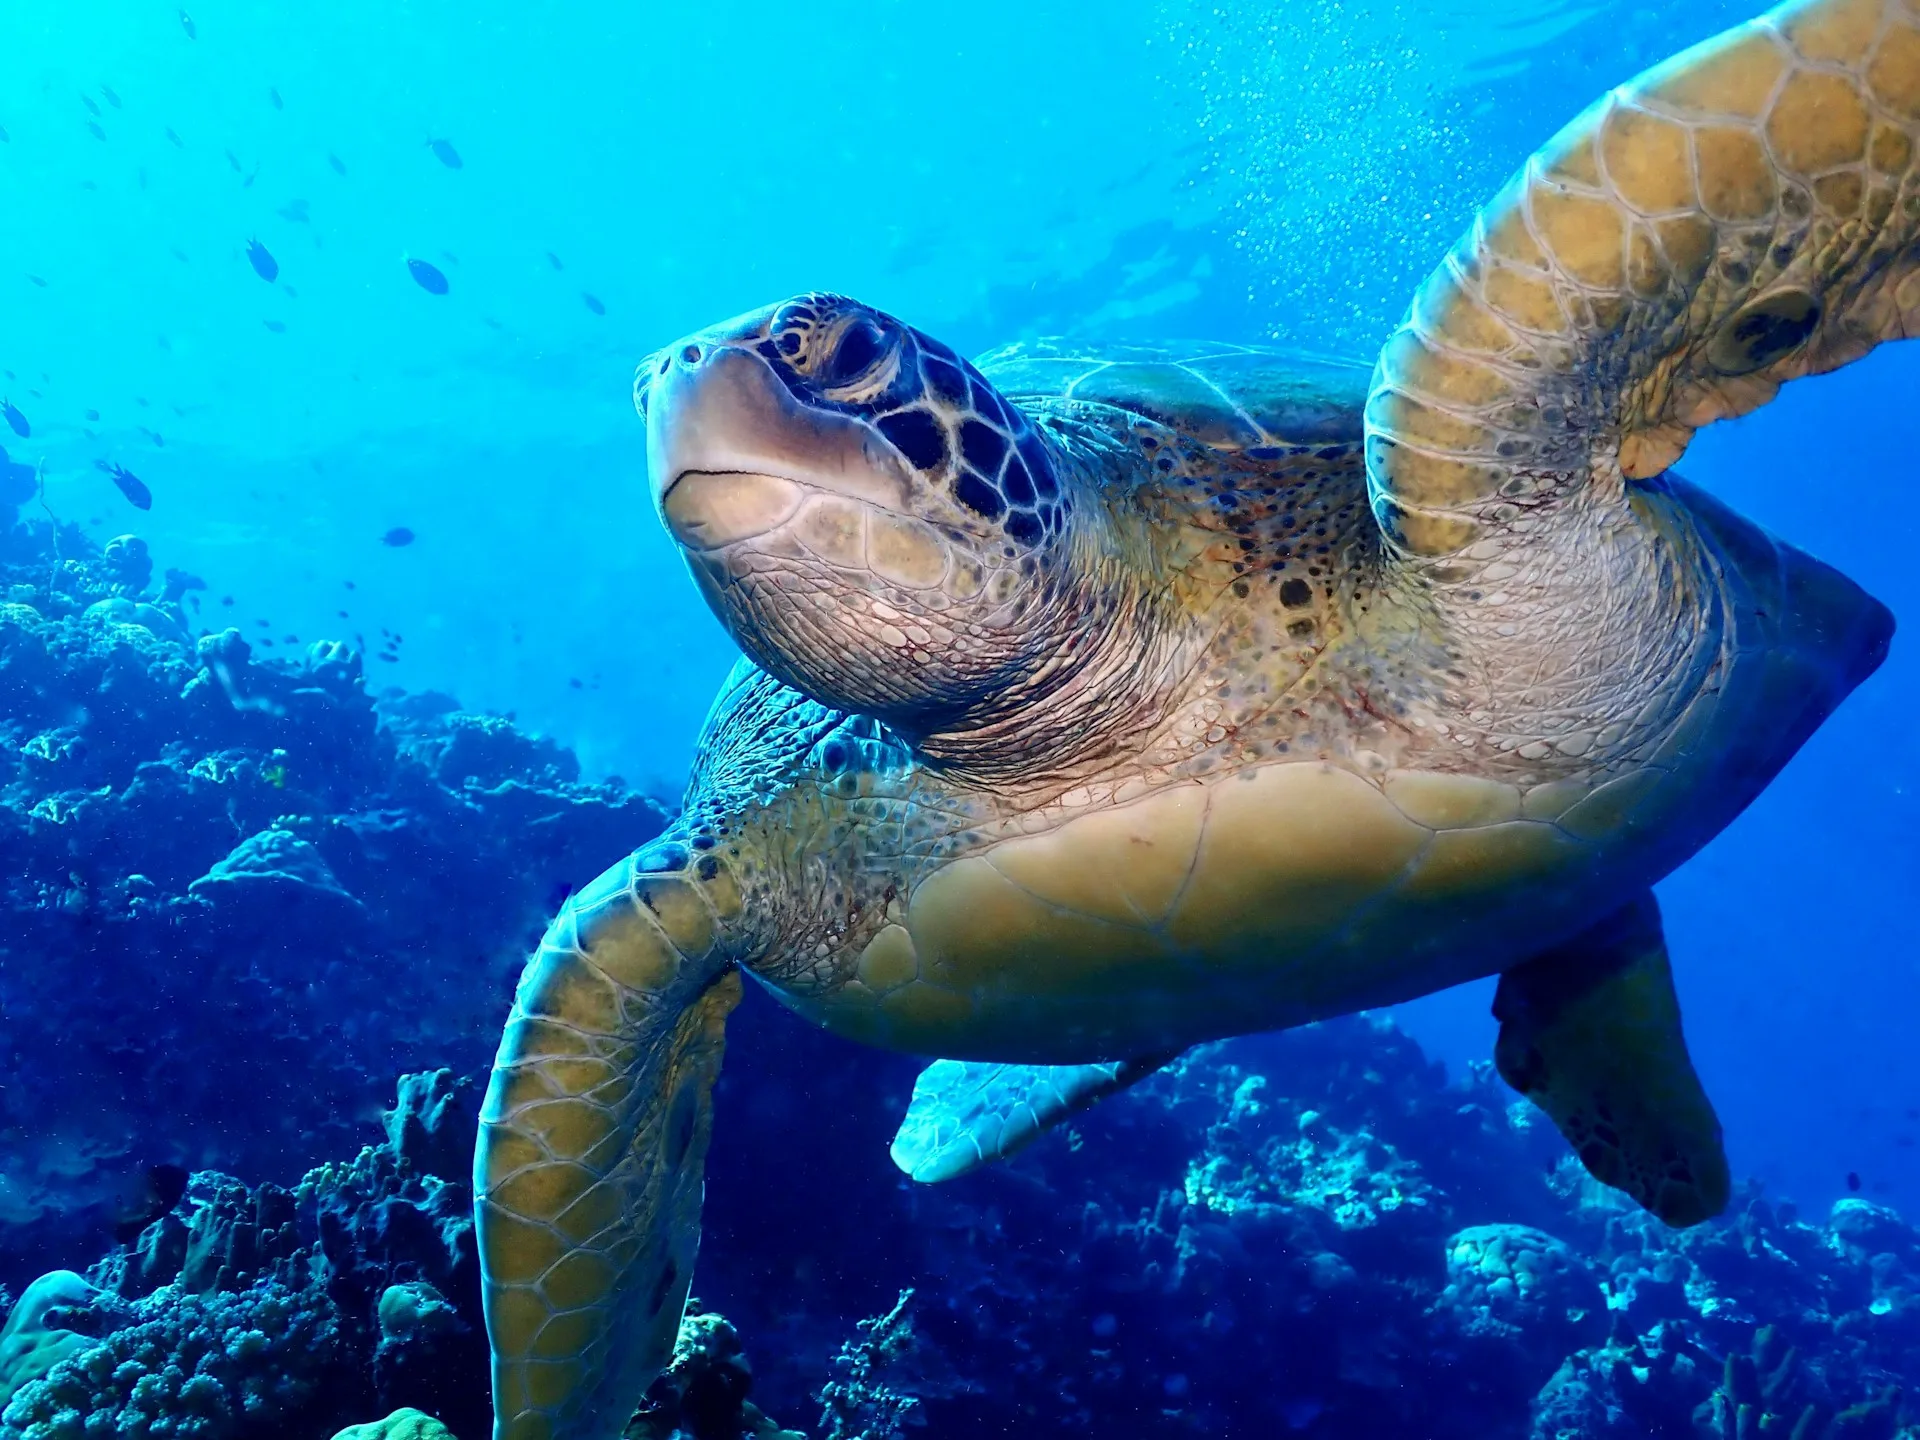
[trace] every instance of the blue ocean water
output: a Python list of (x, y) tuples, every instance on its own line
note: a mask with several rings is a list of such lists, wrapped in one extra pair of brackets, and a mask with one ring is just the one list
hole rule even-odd
[[(200, 576), (195, 628), (239, 627), (264, 657), (336, 638), (362, 651), (371, 685), (447, 694), (573, 751), (588, 781), (614, 776), (672, 806), (711, 696), (736, 656), (653, 514), (630, 378), (639, 359), (682, 333), (793, 292), (854, 294), (971, 354), (1019, 338), (1272, 340), (1369, 360), (1419, 281), (1516, 164), (1592, 97), (1748, 14), (1739, 4), (1170, 0), (937, 6), (901, 3), (342, 3), (309, 7), (101, 2), (0, 7), (0, 369), (31, 436), (0, 433), (13, 462), (43, 467), (44, 485), (21, 519), (70, 521), (95, 542), (137, 531), (157, 563)], [(1692, 1052), (1724, 1123), (1734, 1170), (1815, 1214), (1849, 1193), (1920, 1215), (1920, 668), (1902, 642), (1741, 820), (1660, 887)], [(1680, 472), (1857, 580), (1909, 624), (1920, 615), (1912, 426), (1920, 347), (1891, 346), (1699, 437)], [(1396, 1018), (1458, 1077), (1492, 1053), (1491, 981), (1406, 1006)], [(756, 1075), (834, 1063), (842, 1050), (762, 1016)], [(342, 1047), (356, 1043), (324, 981), (268, 978), (249, 1005), (325, 1010)], [(277, 1159), (297, 1169), (343, 1151), (340, 1135), (280, 1137)], [(806, 1123), (770, 1099), (721, 1116), (744, 1147), (743, 1126)], [(751, 1228), (746, 1201), (716, 1197), (709, 1249)], [(152, 490), (151, 511), (131, 509), (99, 461), (125, 466)], [(505, 1003), (496, 956), (463, 1005), (481, 1016)], [(808, 1255), (778, 1253), (779, 1285), (812, 1284)], [(568, 863), (581, 882), (641, 835)], [(132, 981), (123, 993), (130, 1032), (152, 1018)], [(438, 1062), (387, 1037), (378, 1042), (413, 1067)], [(230, 1125), (272, 1129), (237, 1105)], [(218, 1034), (213, 1010), (182, 1022)]]

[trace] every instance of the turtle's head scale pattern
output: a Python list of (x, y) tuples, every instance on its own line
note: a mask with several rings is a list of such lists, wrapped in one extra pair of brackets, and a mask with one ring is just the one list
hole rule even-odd
[(843, 297), (813, 293), (765, 308), (676, 342), (640, 365), (635, 402), (649, 429), (649, 473), (660, 514), (721, 621), (760, 666), (827, 705), (880, 715), (911, 732), (967, 727), (987, 719), (1060, 654), (1072, 608), (1063, 603), (1076, 508), (1064, 456), (970, 364), (940, 342), (879, 311)]

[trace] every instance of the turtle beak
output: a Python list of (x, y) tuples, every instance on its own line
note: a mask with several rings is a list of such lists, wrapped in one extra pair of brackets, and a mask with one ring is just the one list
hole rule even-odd
[(793, 517), (811, 491), (829, 491), (897, 510), (907, 504), (909, 478), (889, 445), (867, 425), (849, 416), (803, 403), (765, 360), (737, 338), (705, 335), (682, 340), (646, 363), (636, 389), (637, 405), (648, 427), (648, 467), (655, 505), (674, 540), (691, 551), (710, 551), (777, 529)]

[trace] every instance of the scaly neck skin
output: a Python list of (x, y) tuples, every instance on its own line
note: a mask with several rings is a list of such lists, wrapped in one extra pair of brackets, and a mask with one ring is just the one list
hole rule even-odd
[(964, 724), (908, 737), (927, 764), (962, 782), (1025, 790), (1063, 789), (1104, 769), (1115, 756), (1138, 744), (1164, 718), (1178, 681), (1179, 630), (1168, 608), (1153, 594), (1138, 555), (1139, 541), (1107, 502), (1108, 489), (1097, 477), (1107, 458), (1093, 448), (1063, 445), (1055, 434), (1055, 455), (1076, 496), (1076, 511), (1046, 582), (1046, 600), (1029, 613), (1036, 664)]
[(1489, 512), (1479, 541), (1445, 558), (1407, 557), (1399, 562), (1401, 583), (1424, 593), (1453, 661), (1446, 684), (1430, 701), (1453, 725), (1454, 736), (1476, 736), (1472, 764), (1564, 767), (1590, 773), (1631, 750), (1684, 709), (1719, 650), (1723, 617), (1715, 580), (1692, 522), (1662, 486), (1631, 486), (1617, 479), (1612, 487), (1596, 484), (1532, 510)]

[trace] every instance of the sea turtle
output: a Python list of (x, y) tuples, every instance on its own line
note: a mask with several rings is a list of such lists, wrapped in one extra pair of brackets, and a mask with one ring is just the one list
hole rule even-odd
[(1714, 1215), (1729, 1196), (1718, 1125), (1686, 1055), (1652, 886), (1733, 819), (1886, 652), (1892, 618), (1851, 582), (1669, 473), (1695, 429), (1920, 328), (1920, 0), (1814, 0), (1728, 32), (1604, 97), (1527, 162), (1420, 290), (1371, 371), (1238, 346), (1001, 349), (974, 365), (894, 317), (837, 295), (806, 295), (688, 337), (643, 364), (636, 387), (655, 501), (704, 595), (746, 654), (713, 706), (679, 820), (567, 902), (521, 980), (482, 1113), (476, 1201), (500, 1440), (612, 1438), (671, 1351), (691, 1274), (723, 1023), (750, 972), (793, 1009), (844, 1036), (931, 1057), (893, 1151), (906, 1171), (931, 1181), (994, 1157), (1197, 1042), (1379, 1006), (1497, 972), (1498, 1069), (1557, 1123), (1589, 1170), (1676, 1226)]

